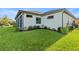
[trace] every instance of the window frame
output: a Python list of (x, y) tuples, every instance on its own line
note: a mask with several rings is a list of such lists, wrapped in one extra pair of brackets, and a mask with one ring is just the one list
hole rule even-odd
[(36, 17), (36, 24), (41, 24), (41, 17)]
[(27, 14), (26, 17), (28, 18), (32, 18), (33, 16), (29, 14)]
[(54, 17), (54, 15), (51, 15), (46, 18), (48, 19), (53, 19)]

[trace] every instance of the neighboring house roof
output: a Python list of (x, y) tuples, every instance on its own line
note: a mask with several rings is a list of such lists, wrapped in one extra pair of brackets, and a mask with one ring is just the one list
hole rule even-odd
[(35, 11), (27, 11), (19, 10), (15, 18), (16, 19), (20, 13), (27, 13), (36, 15), (43, 16), (48, 15), (53, 13), (57, 13), (62, 11), (66, 13), (72, 17), (76, 19), (76, 17), (66, 9), (64, 8), (61, 9), (53, 10), (43, 13)]

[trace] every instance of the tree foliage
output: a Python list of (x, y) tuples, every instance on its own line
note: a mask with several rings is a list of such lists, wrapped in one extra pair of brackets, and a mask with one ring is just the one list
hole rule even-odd
[(1, 25), (5, 25), (6, 26), (10, 25), (9, 22), (9, 18), (6, 16), (5, 16), (1, 18), (0, 23)]
[(5, 26), (6, 26), (12, 25), (16, 22), (12, 20), (6, 16), (3, 16), (0, 20), (0, 26), (4, 25)]

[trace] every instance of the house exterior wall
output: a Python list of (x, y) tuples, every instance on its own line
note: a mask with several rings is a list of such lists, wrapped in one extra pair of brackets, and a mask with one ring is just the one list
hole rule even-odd
[[(24, 15), (21, 13), (16, 19), (16, 23), (18, 24), (16, 24), (18, 29), (23, 30), (24, 26)], [(21, 21), (20, 16), (22, 16), (22, 27), (20, 27), (20, 19)]]
[[(28, 29), (29, 26), (33, 26), (37, 25), (38, 26), (39, 25), (41, 27), (43, 25), (51, 29), (53, 29), (53, 28), (57, 30), (59, 26), (60, 28), (62, 25), (62, 17), (61, 13), (63, 12), (59, 12), (59, 13), (52, 14), (44, 16), (40, 16), (29, 14), (30, 15), (34, 16), (31, 18), (26, 17), (26, 15), (29, 15), (25, 13), (24, 16), (24, 28), (25, 30)], [(36, 24), (36, 17), (40, 17), (41, 19), (41, 24)], [(54, 18), (52, 19), (47, 19), (48, 16), (52, 16), (53, 14)]]
[[(53, 28), (57, 30), (59, 26), (60, 28), (62, 25), (62, 12), (58, 12), (60, 13), (56, 13), (44, 16), (42, 20), (43, 20), (43, 24), (48, 27), (52, 29), (53, 29)], [(54, 18), (52, 19), (47, 19), (48, 16), (52, 16), (53, 14)]]
[[(62, 12), (63, 11), (60, 12), (51, 14), (43, 16), (33, 15), (35, 14), (22, 13), (24, 14), (21, 13), (17, 18), (18, 21), (16, 22), (20, 25), (18, 22), (19, 21), (20, 23), (20, 16), (22, 15), (23, 20), (23, 24), (21, 29), (19, 25), (18, 27), (20, 28), (18, 29), (27, 30), (29, 26), (38, 26), (39, 25), (41, 27), (43, 25), (51, 29), (56, 29), (57, 31), (59, 27), (61, 27), (63, 26), (61, 25), (66, 26), (68, 22), (70, 27), (71, 26), (73, 21), (74, 20), (76, 20), (74, 18), (67, 14)], [(41, 24), (36, 24), (36, 17), (40, 17), (41, 19)], [(55, 17), (51, 19), (47, 19), (48, 16), (53, 16)], [(26, 17), (26, 15), (32, 15), (32, 18)], [(62, 17), (63, 19), (63, 24), (62, 21)], [(63, 17), (62, 15), (63, 13)]]
[[(37, 26), (35, 25), (39, 26), (37, 25), (41, 26), (42, 24), (42, 17), (40, 16), (35, 15), (31, 14), (28, 14), (24, 13), (24, 30), (28, 29), (29, 26)], [(36, 24), (36, 17), (40, 17), (41, 19), (41, 24)], [(30, 18), (25, 16), (28, 15), (32, 15), (34, 17)]]
[(72, 26), (72, 24), (75, 19), (67, 14), (65, 13), (63, 13), (63, 26), (66, 26), (68, 23), (68, 26)]

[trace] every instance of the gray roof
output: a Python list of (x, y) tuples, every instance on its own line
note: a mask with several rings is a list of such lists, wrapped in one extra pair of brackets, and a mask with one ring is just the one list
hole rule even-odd
[(76, 18), (71, 12), (64, 8), (60, 9), (54, 10), (51, 10), (47, 12), (41, 13), (42, 12), (32, 11), (27, 11), (19, 10), (15, 18), (21, 13), (23, 12), (24, 13), (29, 13), (41, 16), (48, 15), (53, 13), (57, 13), (62, 11), (66, 13), (72, 17), (76, 19)]
[(57, 13), (62, 11), (66, 13), (72, 17), (76, 19), (76, 17), (69, 11), (65, 8), (61, 8), (63, 9), (51, 10), (49, 11), (44, 13), (44, 15), (52, 14), (53, 13)]
[(30, 11), (30, 12), (40, 14), (44, 14), (42, 12), (34, 11)]

